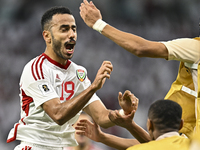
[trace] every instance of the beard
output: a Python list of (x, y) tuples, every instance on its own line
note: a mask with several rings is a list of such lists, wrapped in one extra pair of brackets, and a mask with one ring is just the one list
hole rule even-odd
[(71, 58), (72, 56), (71, 57), (69, 56), (70, 57), (65, 57), (62, 53), (61, 48), (62, 50), (62, 42), (60, 42), (60, 41), (55, 39), (52, 33), (52, 46), (53, 50), (57, 56), (65, 60), (67, 60)]

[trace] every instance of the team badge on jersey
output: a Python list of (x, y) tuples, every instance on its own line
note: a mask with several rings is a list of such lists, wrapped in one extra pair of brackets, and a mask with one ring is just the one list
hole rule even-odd
[(80, 69), (78, 69), (77, 71), (76, 69), (76, 74), (78, 79), (82, 82), (85, 80), (86, 76), (86, 72), (84, 70)]

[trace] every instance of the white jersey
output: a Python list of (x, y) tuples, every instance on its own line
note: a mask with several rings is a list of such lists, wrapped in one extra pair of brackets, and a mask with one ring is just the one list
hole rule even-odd
[[(72, 126), (77, 120), (81, 112), (81, 111), (75, 116), (63, 125), (61, 126), (54, 122), (45, 112), (42, 108), (41, 105), (45, 102), (54, 98), (60, 98), (60, 102), (64, 102), (80, 94), (80, 93), (91, 85), (90, 81), (87, 77), (87, 72), (85, 68), (77, 65), (71, 61), (68, 60), (67, 64), (64, 66), (56, 62), (49, 57), (45, 53), (32, 60), (25, 66), (20, 80), (20, 92), (21, 114), (21, 118), (18, 124), (17, 122), (14, 127), (10, 132), (8, 136), (7, 142), (11, 142), (15, 140), (19, 140), (27, 142), (55, 147), (61, 147), (76, 146), (77, 143), (74, 137), (75, 130)], [(96, 100), (100, 100), (98, 96), (95, 93), (84, 107)]]

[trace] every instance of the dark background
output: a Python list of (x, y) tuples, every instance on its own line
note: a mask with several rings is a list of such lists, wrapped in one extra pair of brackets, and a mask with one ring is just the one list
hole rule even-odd
[[(50, 7), (64, 5), (71, 9), (75, 17), (78, 29), (78, 39), (74, 55), (72, 61), (87, 68), (88, 72), (88, 77), (93, 81), (97, 71), (104, 60), (108, 60), (112, 62), (114, 67), (111, 77), (97, 93), (108, 109), (119, 109), (117, 97), (119, 91), (123, 92), (128, 89), (132, 91), (140, 100), (139, 107), (134, 119), (137, 123), (146, 129), (147, 110), (153, 101), (164, 98), (172, 83), (175, 79), (178, 71), (179, 62), (173, 61), (168, 61), (163, 59), (139, 58), (126, 51), (102, 35), (86, 26), (79, 14), (79, 7), (82, 0), (0, 0), (0, 79), (0, 150), (12, 150), (18, 142), (6, 143), (8, 133), (13, 126), (20, 119), (19, 92), (19, 80), (23, 67), (30, 59), (44, 52), (45, 48), (45, 43), (42, 37), (40, 25), (40, 20), (43, 13)], [(139, 35), (149, 40), (164, 41), (186, 37), (191, 38), (199, 36), (199, 13), (200, 0), (100, 0), (93, 1), (102, 12), (103, 20), (121, 30)], [(130, 133), (120, 127), (112, 127), (103, 131), (127, 138), (133, 138)], [(105, 149), (112, 150), (104, 145), (97, 143)]]

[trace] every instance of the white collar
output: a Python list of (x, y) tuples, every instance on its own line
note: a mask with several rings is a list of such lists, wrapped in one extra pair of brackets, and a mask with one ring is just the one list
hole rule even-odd
[(175, 136), (179, 136), (179, 133), (177, 132), (168, 132), (158, 137), (156, 140), (160, 140), (168, 137)]

